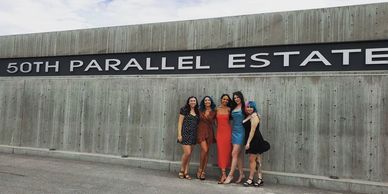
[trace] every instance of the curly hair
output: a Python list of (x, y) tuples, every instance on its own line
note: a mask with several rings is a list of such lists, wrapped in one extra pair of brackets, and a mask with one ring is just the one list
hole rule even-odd
[(204, 102), (206, 98), (209, 98), (211, 102), (210, 106), (211, 110), (212, 110), (214, 111), (216, 106), (213, 100), (210, 96), (205, 96), (201, 101), (199, 108), (200, 111), (203, 112), (206, 110), (205, 104)]
[(194, 108), (195, 113), (198, 115), (199, 115), (199, 107), (197, 98), (194, 96), (190, 96), (186, 101), (186, 103), (184, 107), (185, 110), (189, 112), (190, 112), (190, 108), (191, 110), (189, 103), (190, 99), (194, 98), (196, 101), (196, 106)]

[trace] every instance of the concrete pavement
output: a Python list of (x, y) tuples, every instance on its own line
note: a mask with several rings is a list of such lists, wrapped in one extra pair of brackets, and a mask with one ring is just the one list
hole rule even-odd
[(247, 188), (237, 184), (223, 185), (218, 185), (215, 177), (209, 177), (206, 181), (194, 180), (182, 180), (177, 178), (176, 174), (171, 172), (127, 167), (127, 166), (88, 162), (83, 161), (59, 159), (32, 156), (9, 154), (0, 154), (0, 192), (3, 193), (143, 193), (159, 193), (166, 194), (173, 193), (192, 194), (199, 193), (203, 194), (224, 193), (240, 193), (285, 194), (289, 193), (308, 194), (312, 193), (325, 194), (339, 194), (340, 192), (313, 189), (309, 188), (266, 183), (263, 187), (259, 188), (251, 187)]

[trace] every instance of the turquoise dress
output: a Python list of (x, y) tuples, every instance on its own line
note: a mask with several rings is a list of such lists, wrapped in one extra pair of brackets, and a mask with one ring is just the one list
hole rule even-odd
[(236, 110), (232, 111), (233, 124), (232, 131), (232, 144), (236, 144), (243, 145), (244, 143), (245, 134), (245, 130), (242, 122), (244, 118), (244, 116), (241, 109), (240, 110)]

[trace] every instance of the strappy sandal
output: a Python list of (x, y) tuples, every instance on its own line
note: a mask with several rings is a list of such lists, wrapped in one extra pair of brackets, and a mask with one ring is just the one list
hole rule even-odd
[(250, 186), (254, 185), (254, 183), (253, 179), (248, 178), (243, 184), (245, 186)]
[(200, 169), (199, 168), (196, 174), (196, 178), (198, 179), (201, 179), (202, 170)]
[(178, 176), (180, 179), (184, 179), (185, 177), (184, 171), (180, 171), (178, 174)]
[(200, 176), (200, 180), (205, 180), (206, 178), (205, 174), (206, 174), (203, 170)]
[(242, 182), (245, 177), (245, 175), (243, 174), (239, 176), (239, 178), (235, 183), (239, 184), (240, 183)]
[(227, 177), (225, 172), (223, 172), (218, 182), (218, 184), (223, 184), (225, 181)]
[(184, 174), (184, 178), (190, 180), (192, 179), (188, 174)]
[(259, 187), (263, 185), (264, 183), (263, 179), (262, 178), (258, 178), (256, 182), (255, 181), (253, 185), (256, 187)]
[(229, 175), (230, 176), (227, 176), (226, 180), (222, 183), (224, 184), (230, 184), (233, 179), (233, 176)]

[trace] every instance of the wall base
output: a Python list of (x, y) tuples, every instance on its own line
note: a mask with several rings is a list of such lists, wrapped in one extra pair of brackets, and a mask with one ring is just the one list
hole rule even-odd
[[(37, 156), (76, 160), (124, 165), (126, 166), (167, 171), (176, 172), (180, 169), (180, 161), (175, 161), (159, 160), (142, 158), (126, 157), (124, 158), (119, 156), (99, 154), (85, 153), (52, 150), (39, 148), (23, 147), (0, 145), (0, 153), (16, 154)], [(293, 173), (288, 173), (269, 171), (263, 171), (266, 182), (277, 184), (300, 186), (322, 189), (350, 192), (376, 194), (388, 194), (388, 183), (376, 182), (351, 179), (332, 179), (328, 177)], [(208, 176), (219, 176), (220, 170), (215, 166), (209, 166), (207, 172)], [(191, 172), (193, 174), (195, 173), (199, 163), (192, 163)]]

